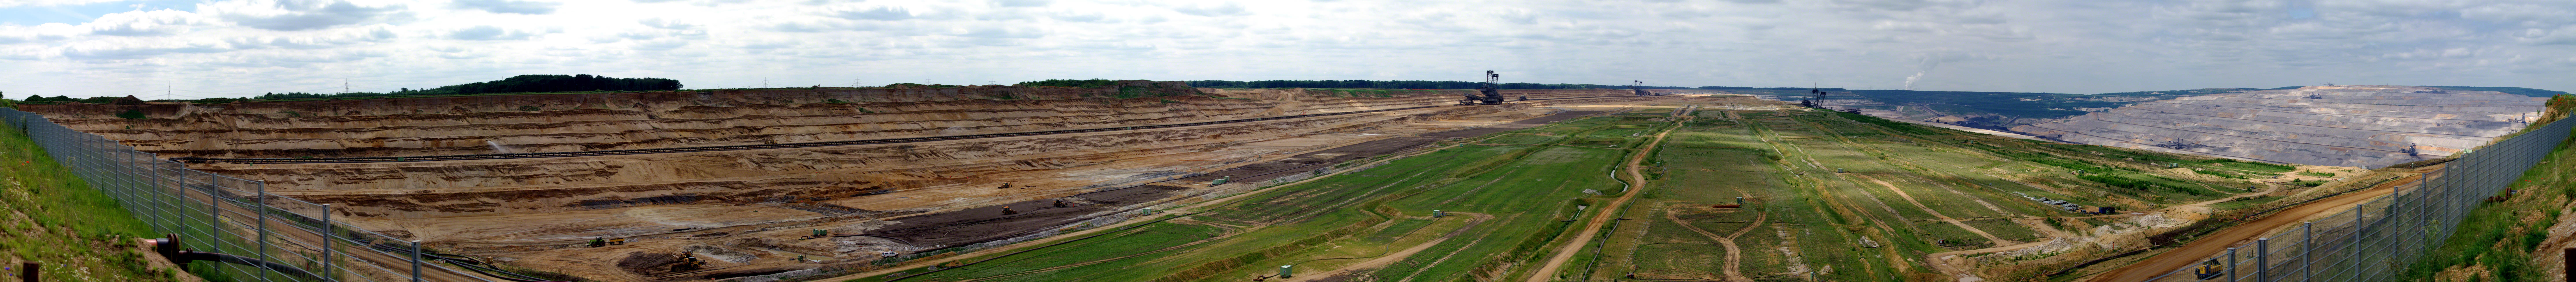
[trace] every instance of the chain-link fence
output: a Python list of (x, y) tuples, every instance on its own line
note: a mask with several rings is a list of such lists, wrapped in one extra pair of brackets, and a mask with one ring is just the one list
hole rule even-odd
[(56, 161), (72, 169), (73, 175), (117, 199), (121, 205), (159, 232), (174, 234), (186, 250), (229, 254), (273, 263), (282, 266), (262, 266), (207, 261), (192, 263), (189, 272), (216, 281), (490, 281), (483, 276), (461, 272), (444, 265), (417, 259), (426, 254), (429, 260), (456, 263), (458, 267), (476, 268), (470, 258), (427, 252), (413, 252), (419, 244), (332, 221), (328, 206), (266, 193), (263, 183), (194, 170), (97, 135), (74, 131), (33, 113), (0, 108), (0, 121), (24, 133)]
[(2357, 205), (2352, 209), (2328, 216), (2232, 248), (2201, 263), (2169, 272), (2151, 281), (2394, 281), (2396, 273), (2448, 238), (2471, 209), (2487, 197), (2495, 196), (2569, 138), (2576, 119), (2562, 119), (2460, 156), (2442, 168), (2414, 182), (2402, 184), (2390, 195)]

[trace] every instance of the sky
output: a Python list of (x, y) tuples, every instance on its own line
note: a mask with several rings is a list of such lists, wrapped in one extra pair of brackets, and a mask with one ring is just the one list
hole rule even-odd
[(1478, 80), (1482, 70), (1496, 70), (1505, 82), (1728, 86), (2085, 93), (2335, 84), (2502, 86), (2576, 91), (2576, 1), (1303, 1), (1134, 1), (486, 0), (418, 1), (326, 0), (117, 1), (97, 0), (0, 0), (0, 95), (136, 96), (148, 99), (242, 97), (272, 92), (378, 92), (495, 80), (521, 74), (579, 74), (680, 79), (687, 88), (883, 85), (892, 83), (1001, 84), (1046, 79), (1256, 80)]

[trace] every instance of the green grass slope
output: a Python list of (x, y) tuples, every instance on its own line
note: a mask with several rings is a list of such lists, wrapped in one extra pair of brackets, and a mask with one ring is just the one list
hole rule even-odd
[(2561, 225), (2560, 215), (2570, 211), (2570, 202), (2576, 202), (2576, 146), (2563, 143), (2542, 162), (2533, 166), (2504, 193), (2499, 194), (2473, 208), (2456, 229), (2456, 233), (2398, 274), (2401, 281), (2545, 281), (2565, 278), (2555, 271), (2542, 271), (2548, 267), (2533, 258), (2561, 256), (2557, 250), (2543, 245), (2575, 234), (2551, 234), (2550, 229)]
[[(0, 262), (34, 262), (43, 264), (41, 278), (48, 281), (174, 281), (175, 270), (148, 268), (145, 260), (149, 254), (137, 250), (136, 238), (158, 237), (149, 227), (119, 206), (118, 202), (71, 175), (68, 168), (58, 164), (15, 128), (0, 129), (0, 162), (6, 162), (0, 170), (0, 212), (0, 247)], [(18, 271), (12, 269), (3, 280), (16, 280)], [(8, 267), (16, 268), (18, 263), (8, 263)]]

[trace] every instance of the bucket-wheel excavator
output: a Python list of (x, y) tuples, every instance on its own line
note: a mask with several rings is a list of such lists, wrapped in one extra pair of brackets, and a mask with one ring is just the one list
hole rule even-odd
[(1504, 97), (1499, 94), (1498, 87), (1499, 75), (1489, 69), (1485, 74), (1485, 82), (1481, 83), (1478, 88), (1480, 95), (1465, 95), (1458, 105), (1497, 105), (1501, 104), (1505, 101)]

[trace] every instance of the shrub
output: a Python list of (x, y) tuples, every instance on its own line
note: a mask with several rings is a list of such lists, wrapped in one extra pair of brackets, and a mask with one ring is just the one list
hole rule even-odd
[(835, 99), (826, 99), (825, 102), (828, 103), (833, 103), (837, 104), (846, 103), (851, 103), (846, 101)]
[(147, 118), (147, 115), (138, 109), (132, 109), (120, 113), (115, 116), (127, 119), (142, 119)]
[(2144, 190), (2156, 186), (2154, 183), (2125, 177), (2105, 175), (2086, 174), (2078, 176), (2080, 179), (2102, 183), (2108, 186), (2124, 188)]
[(539, 111), (543, 109), (539, 107), (531, 105), (522, 106), (518, 107), (518, 110), (523, 111)]
[(2200, 174), (2217, 176), (2226, 178), (2237, 179), (2247, 179), (2247, 177), (2233, 173), (2225, 172), (2217, 170), (2193, 170), (2193, 172)]
[(1116, 97), (1122, 99), (1129, 98), (1144, 97), (1151, 93), (1146, 92), (1144, 87), (1130, 86), (1125, 87), (1120, 87), (1116, 96)]

